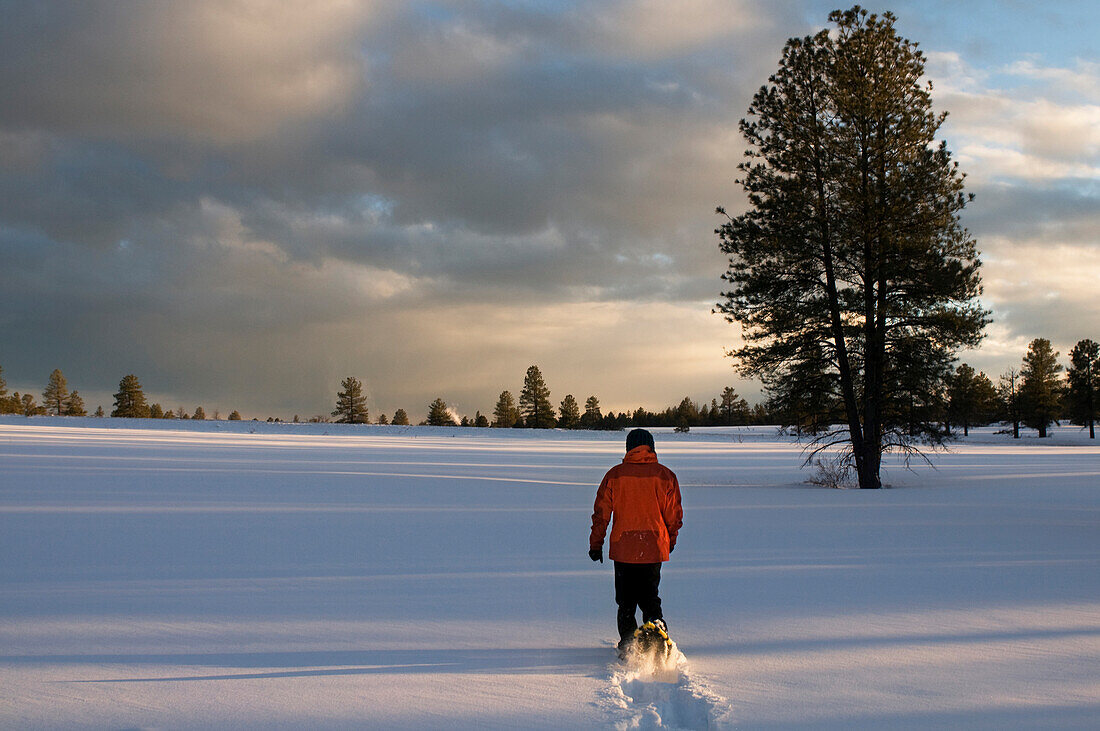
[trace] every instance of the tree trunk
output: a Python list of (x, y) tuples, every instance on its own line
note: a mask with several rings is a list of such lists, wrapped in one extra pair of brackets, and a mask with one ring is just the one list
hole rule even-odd
[(1038, 429), (1039, 433), (1039, 438), (1046, 438), (1047, 434), (1047, 429), (1046, 425), (1040, 425)]
[(881, 488), (880, 472), (881, 452), (878, 446), (865, 441), (862, 455), (856, 452), (857, 474), (860, 489), (877, 489)]

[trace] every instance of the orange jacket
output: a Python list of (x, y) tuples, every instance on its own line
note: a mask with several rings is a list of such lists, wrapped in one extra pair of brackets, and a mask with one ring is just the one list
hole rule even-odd
[(608, 524), (614, 515), (610, 539), (609, 557), (613, 560), (628, 563), (654, 563), (667, 561), (676, 541), (683, 515), (679, 486), (675, 473), (657, 462), (657, 457), (648, 445), (641, 445), (627, 453), (622, 463), (609, 470), (600, 484), (595, 499), (589, 548), (601, 549)]

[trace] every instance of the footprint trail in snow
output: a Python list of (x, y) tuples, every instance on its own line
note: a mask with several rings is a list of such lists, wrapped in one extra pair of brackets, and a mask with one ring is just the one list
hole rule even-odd
[(647, 653), (630, 652), (625, 659), (610, 665), (610, 685), (607, 694), (608, 703), (616, 719), (615, 728), (622, 729), (714, 729), (732, 727), (731, 709), (727, 700), (709, 690), (705, 683), (691, 674), (687, 660), (674, 643), (667, 659)]

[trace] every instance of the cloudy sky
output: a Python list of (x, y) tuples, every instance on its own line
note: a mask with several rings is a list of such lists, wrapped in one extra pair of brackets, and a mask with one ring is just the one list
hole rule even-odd
[[(605, 408), (663, 407), (687, 396), (708, 401), (731, 383), (752, 400), (759, 386), (737, 377), (723, 351), (738, 344), (739, 331), (712, 313), (725, 263), (713, 235), (715, 206), (743, 207), (734, 172), (745, 147), (736, 130), (754, 92), (775, 69), (784, 40), (821, 28), (834, 1), (664, 0), (464, 2), (155, 2), (0, 2), (0, 364), (10, 389), (40, 393), (52, 368), (61, 368), (91, 407), (105, 406), (123, 374), (136, 373), (153, 401), (255, 416), (310, 416), (331, 410), (340, 379), (355, 374), (367, 385), (372, 415), (401, 408), (422, 419), (430, 399), (441, 395), (462, 413), (489, 412), (502, 389), (518, 394), (527, 365), (540, 364), (557, 403), (567, 393), (599, 396)], [(943, 132), (977, 197), (964, 217), (983, 251), (985, 296), (995, 320), (981, 349), (963, 358), (994, 376), (1018, 362), (1030, 338), (1047, 336), (1063, 354), (1081, 337), (1100, 338), (1100, 6), (1093, 2), (894, 1), (891, 6), (903, 34), (925, 50), (937, 108), (951, 113)]]

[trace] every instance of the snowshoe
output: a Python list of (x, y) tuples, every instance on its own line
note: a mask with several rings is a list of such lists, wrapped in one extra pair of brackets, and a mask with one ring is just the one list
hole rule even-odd
[(660, 659), (667, 659), (671, 652), (673, 645), (664, 622), (660, 619), (645, 622), (642, 626), (635, 630), (633, 644), (638, 653), (651, 655)]

